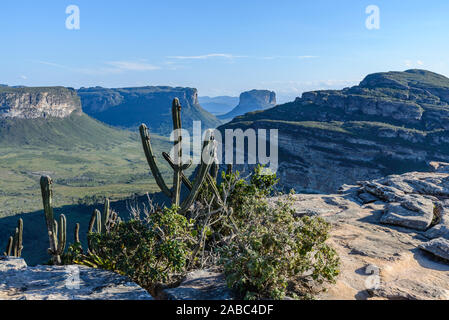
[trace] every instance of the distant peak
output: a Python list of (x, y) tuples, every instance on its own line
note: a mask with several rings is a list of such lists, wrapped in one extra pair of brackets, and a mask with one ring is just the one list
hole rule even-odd
[(360, 83), (360, 87), (365, 88), (381, 88), (404, 89), (408, 89), (412, 87), (424, 88), (429, 87), (440, 87), (449, 88), (449, 79), (442, 75), (427, 70), (417, 69), (411, 69), (403, 72), (393, 71), (370, 74)]

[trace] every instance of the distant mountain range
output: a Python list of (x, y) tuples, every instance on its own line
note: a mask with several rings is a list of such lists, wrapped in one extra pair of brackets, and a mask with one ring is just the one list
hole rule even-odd
[(221, 96), (213, 97), (205, 96), (201, 97), (201, 95), (198, 99), (202, 107), (206, 110), (215, 115), (219, 115), (227, 113), (231, 111), (239, 102), (239, 97), (225, 96)]
[(266, 90), (250, 90), (252, 91), (243, 92), (240, 96), (239, 100), (239, 104), (229, 112), (218, 116), (219, 119), (223, 121), (231, 121), (234, 117), (242, 115), (248, 112), (262, 110), (274, 107), (276, 104), (276, 96), (275, 92), (270, 91)]
[(89, 115), (105, 123), (115, 126), (128, 129), (137, 130), (141, 123), (146, 123), (152, 132), (159, 134), (169, 134), (172, 130), (172, 123), (171, 106), (174, 98), (179, 98), (182, 108), (182, 120), (183, 128), (188, 129), (192, 128), (193, 121), (201, 121), (203, 128), (215, 128), (222, 123), (213, 115), (202, 108), (198, 101), (198, 97), (197, 90), (193, 88), (187, 88), (162, 86), (160, 87), (144, 87), (111, 89), (99, 87), (89, 88), (80, 88), (77, 92), (81, 99), (83, 110)]
[(418, 170), (427, 170), (427, 162), (431, 160), (449, 162), (449, 79), (441, 75), (423, 70), (408, 70), (404, 72), (388, 72), (368, 75), (358, 86), (341, 90), (331, 90), (307, 92), (293, 102), (280, 105), (270, 109), (248, 113), (221, 127), (221, 130), (232, 128), (279, 129), (280, 168), (278, 173), (283, 184), (298, 190), (334, 192), (343, 184), (379, 177), (389, 174)]

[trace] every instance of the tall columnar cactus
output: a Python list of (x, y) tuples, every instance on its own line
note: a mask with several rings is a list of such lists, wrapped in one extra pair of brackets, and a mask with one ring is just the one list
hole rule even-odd
[(63, 215), (60, 216), (59, 228), (58, 224), (54, 218), (54, 214), (52, 204), (53, 191), (52, 190), (52, 179), (48, 176), (42, 176), (40, 181), (43, 203), (48, 235), (49, 237), (50, 248), (48, 250), (49, 254), (52, 256), (52, 260), (55, 265), (61, 264), (61, 256), (64, 252), (66, 244), (66, 217)]
[(8, 240), (8, 242), (6, 250), (4, 254), (6, 256), (20, 258), (22, 253), (23, 247), (23, 220), (19, 219), (17, 228), (15, 230), (14, 236), (11, 236)]
[[(191, 206), (198, 196), (202, 186), (205, 182), (210, 186), (214, 194), (215, 203), (220, 205), (222, 203), (218, 189), (216, 185), (216, 178), (218, 171), (218, 163), (216, 163), (216, 150), (215, 141), (212, 132), (208, 132), (208, 136), (203, 146), (203, 151), (208, 148), (207, 152), (202, 152), (202, 160), (199, 169), (195, 178), (194, 183), (190, 182), (183, 172), (189, 168), (192, 163), (182, 164), (182, 143), (181, 106), (178, 99), (174, 98), (172, 106), (172, 113), (174, 133), (174, 159), (172, 159), (168, 153), (162, 153), (163, 157), (169, 164), (174, 172), (173, 177), (173, 188), (170, 190), (164, 180), (157, 165), (156, 158), (152, 149), (149, 130), (145, 124), (140, 125), (140, 133), (145, 154), (152, 173), (159, 187), (163, 193), (172, 199), (172, 205), (180, 206), (181, 184), (184, 184), (190, 192), (186, 199), (181, 203), (181, 212), (185, 213)], [(211, 171), (211, 165), (215, 167)]]
[(173, 182), (172, 203), (177, 206), (178, 206), (180, 202), (181, 184), (182, 162), (182, 137), (181, 112), (181, 106), (178, 99), (174, 99), (172, 107), (173, 126), (174, 128), (174, 167), (173, 169), (174, 173), (173, 178)]

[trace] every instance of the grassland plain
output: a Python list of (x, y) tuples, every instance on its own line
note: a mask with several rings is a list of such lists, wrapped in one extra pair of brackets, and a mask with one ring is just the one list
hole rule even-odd
[[(157, 187), (151, 175), (142, 150), (140, 138), (136, 133), (114, 129), (84, 115), (72, 116), (67, 119), (56, 119), (39, 121), (19, 120), (0, 124), (0, 218), (40, 210), (42, 206), (39, 185), (40, 175), (47, 174), (53, 178), (55, 191), (54, 202), (55, 207), (83, 204), (89, 205), (101, 202), (106, 197), (116, 200), (158, 191)], [(170, 144), (169, 139), (153, 135), (153, 143), (155, 150), (169, 150)], [(161, 156), (162, 170), (169, 180), (170, 173)]]

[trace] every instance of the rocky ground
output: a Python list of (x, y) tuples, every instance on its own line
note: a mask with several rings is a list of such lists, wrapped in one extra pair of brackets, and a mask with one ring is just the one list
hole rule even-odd
[[(329, 286), (327, 291), (319, 295), (318, 299), (342, 300), (415, 299), (449, 299), (449, 163), (431, 163), (433, 172), (414, 172), (371, 181), (362, 181), (355, 185), (342, 187), (339, 194), (320, 195), (304, 194), (294, 195), (294, 208), (297, 215), (321, 216), (333, 225), (329, 242), (337, 251), (341, 260), (341, 272), (335, 285)], [(45, 267), (27, 268), (22, 259), (0, 259), (0, 300), (5, 299), (152, 299), (149, 295), (136, 285), (128, 282), (125, 278), (107, 272), (81, 267), (80, 277), (83, 283), (82, 290), (68, 290), (66, 286), (67, 273), (65, 267)], [(226, 287), (223, 275), (212, 271), (200, 270), (189, 274), (179, 287), (165, 290), (158, 299), (196, 300), (233, 299), (232, 294)]]
[(325, 299), (449, 299), (449, 208), (449, 175), (445, 164), (437, 164), (435, 172), (425, 173), (414, 172), (398, 176), (392, 176), (374, 181), (362, 182), (354, 186), (343, 186), (339, 195), (295, 195), (295, 209), (298, 215), (318, 215), (332, 223), (333, 229), (330, 242), (340, 255), (341, 261), (341, 273), (335, 286), (330, 287), (328, 291), (318, 298)]

